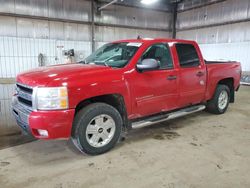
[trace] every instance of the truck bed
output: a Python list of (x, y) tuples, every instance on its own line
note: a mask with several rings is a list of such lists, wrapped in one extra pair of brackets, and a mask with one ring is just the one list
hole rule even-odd
[(231, 63), (239, 63), (236, 61), (209, 61), (205, 60), (205, 64), (218, 64)]
[(205, 62), (207, 69), (207, 80), (209, 81), (207, 84), (207, 92), (206, 94), (208, 99), (212, 98), (213, 95), (217, 85), (220, 80), (227, 78), (233, 79), (233, 86), (235, 90), (237, 90), (239, 86), (241, 75), (241, 66), (239, 62), (233, 61), (205, 61)]

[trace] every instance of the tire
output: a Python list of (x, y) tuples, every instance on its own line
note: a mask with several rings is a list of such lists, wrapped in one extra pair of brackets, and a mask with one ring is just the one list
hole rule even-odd
[(114, 147), (118, 141), (121, 135), (123, 122), (120, 113), (113, 107), (107, 104), (103, 103), (93, 103), (82, 109), (78, 112), (74, 120), (73, 127), (73, 136), (72, 140), (77, 149), (85, 153), (92, 155), (96, 155), (104, 153), (108, 151)]
[[(213, 98), (209, 101), (208, 102), (206, 108), (207, 111), (214, 114), (221, 114), (225, 113), (228, 107), (230, 99), (230, 90), (228, 86), (224, 85), (218, 85), (214, 94)], [(226, 97), (223, 97), (224, 96)]]

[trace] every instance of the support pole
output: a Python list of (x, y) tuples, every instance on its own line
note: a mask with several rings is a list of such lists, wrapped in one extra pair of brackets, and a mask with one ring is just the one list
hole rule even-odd
[(91, 0), (91, 41), (92, 49), (91, 47), (92, 53), (95, 51), (95, 0)]
[(178, 4), (176, 1), (173, 5), (172, 18), (172, 38), (175, 39), (176, 37), (176, 28), (177, 16), (177, 12)]

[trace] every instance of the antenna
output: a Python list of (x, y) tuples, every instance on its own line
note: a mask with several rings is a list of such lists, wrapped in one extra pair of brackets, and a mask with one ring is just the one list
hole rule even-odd
[(139, 40), (141, 40), (142, 39), (140, 35), (138, 35), (137, 38)]

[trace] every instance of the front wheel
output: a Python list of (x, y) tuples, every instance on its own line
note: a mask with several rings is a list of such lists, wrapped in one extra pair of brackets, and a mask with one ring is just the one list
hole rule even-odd
[(95, 155), (104, 153), (108, 151), (113, 148), (118, 141), (120, 137), (122, 128), (122, 119), (120, 113), (113, 107), (107, 104), (103, 103), (94, 103), (84, 108), (78, 112), (75, 118), (74, 123), (74, 144), (79, 150), (88, 154)]
[(218, 85), (216, 89), (215, 93), (213, 97), (209, 102), (208, 100), (207, 107), (207, 111), (211, 113), (218, 114), (224, 114), (227, 109), (229, 104), (230, 98), (230, 89), (225, 85)]

